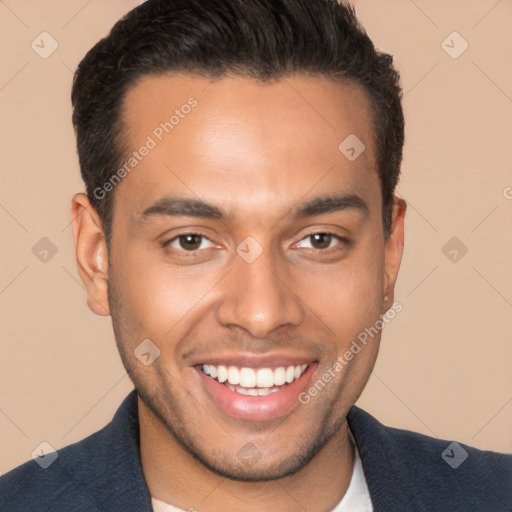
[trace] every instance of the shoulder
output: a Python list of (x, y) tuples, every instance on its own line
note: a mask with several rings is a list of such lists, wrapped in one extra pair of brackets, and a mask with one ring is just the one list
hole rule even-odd
[(347, 417), (348, 422), (358, 447), (369, 486), (383, 491), (379, 482), (386, 481), (398, 492), (410, 496), (410, 502), (428, 504), (436, 510), (484, 510), (486, 505), (488, 510), (499, 511), (512, 510), (512, 455), (482, 450), (451, 440), (441, 439), (406, 430), (383, 425), (371, 415), (354, 406)]
[(97, 511), (94, 501), (94, 496), (89, 495), (87, 483), (77, 480), (77, 474), (84, 471), (96, 475), (95, 464), (98, 459), (98, 451), (105, 435), (105, 429), (102, 430), (79, 442), (56, 451), (56, 458), (49, 466), (41, 465), (34, 460), (28, 461), (0, 477), (0, 510), (8, 512), (17, 512), (33, 510), (46, 511), (59, 509), (72, 510), (84, 510)]
[(31, 460), (0, 477), (0, 511), (5, 512), (26, 512), (30, 511), (47, 512), (64, 511), (96, 512), (107, 510), (111, 512), (136, 510), (142, 512), (151, 511), (150, 498), (143, 474), (139, 454), (139, 436), (136, 392), (132, 392), (120, 406), (111, 423), (99, 431), (78, 442), (58, 450), (56, 459), (47, 467)]

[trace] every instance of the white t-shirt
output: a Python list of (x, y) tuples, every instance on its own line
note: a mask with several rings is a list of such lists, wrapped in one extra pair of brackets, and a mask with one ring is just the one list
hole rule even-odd
[(371, 501), (370, 496), (361, 461), (356, 445), (355, 448), (355, 455), (354, 468), (349, 486), (343, 498), (333, 510), (332, 512), (373, 512), (373, 507)]
[[(368, 488), (364, 474), (360, 457), (356, 445), (355, 447), (355, 458), (353, 471), (349, 486), (343, 498), (331, 512), (373, 512), (373, 509)], [(152, 499), (153, 512), (188, 512), (153, 498)]]

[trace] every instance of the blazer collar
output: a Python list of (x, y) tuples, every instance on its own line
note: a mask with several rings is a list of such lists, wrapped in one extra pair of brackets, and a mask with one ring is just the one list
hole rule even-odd
[(414, 503), (408, 498), (418, 493), (408, 488), (406, 476), (409, 470), (404, 466), (399, 449), (387, 428), (372, 416), (356, 406), (352, 406), (347, 415), (347, 421), (356, 443), (373, 505), (374, 512), (418, 511), (425, 511), (423, 507), (418, 508), (417, 499)]
[(89, 490), (101, 505), (100, 509), (112, 512), (125, 512), (129, 510), (136, 510), (140, 512), (152, 512), (151, 497), (143, 473), (140, 452), (138, 409), (138, 395), (134, 389), (124, 400), (114, 416), (113, 420), (103, 430), (103, 437), (98, 433), (92, 436), (91, 440), (101, 464), (96, 464), (96, 474), (93, 480), (96, 484)]

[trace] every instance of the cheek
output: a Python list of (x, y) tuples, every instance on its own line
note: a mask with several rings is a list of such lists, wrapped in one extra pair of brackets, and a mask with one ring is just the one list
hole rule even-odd
[(381, 313), (384, 264), (384, 256), (383, 247), (378, 244), (367, 244), (362, 241), (347, 258), (333, 265), (323, 267), (314, 272), (306, 272), (302, 270), (295, 278), (300, 285), (300, 295), (311, 309), (340, 338), (344, 340), (358, 335), (360, 331), (375, 323)]
[(183, 332), (192, 319), (197, 322), (197, 315), (205, 315), (205, 308), (215, 294), (215, 285), (221, 278), (226, 269), (213, 269), (209, 271), (200, 268), (171, 266), (160, 258), (147, 253), (134, 251), (125, 251), (121, 260), (114, 265), (115, 272), (110, 276), (115, 282), (116, 293), (119, 309), (124, 321), (136, 327), (137, 335), (163, 341)]

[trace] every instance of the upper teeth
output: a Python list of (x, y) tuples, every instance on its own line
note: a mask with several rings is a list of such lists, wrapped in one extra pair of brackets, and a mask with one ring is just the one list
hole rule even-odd
[(252, 368), (219, 365), (219, 366), (204, 364), (202, 368), (204, 373), (216, 379), (221, 383), (228, 382), (233, 385), (239, 385), (246, 388), (270, 388), (274, 386), (280, 386), (286, 383), (291, 383), (303, 374), (307, 368), (306, 364), (294, 366), (271, 368), (261, 368), (256, 370)]

